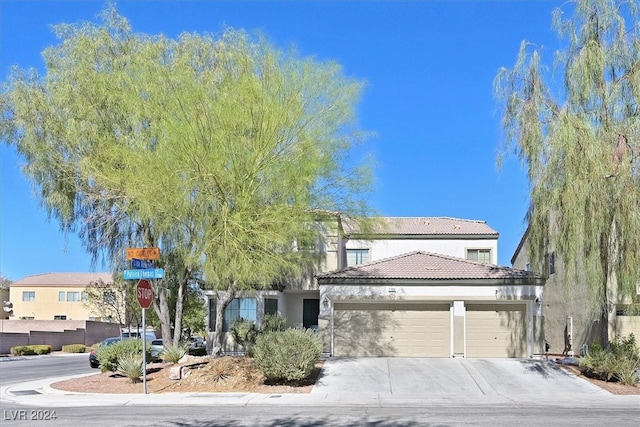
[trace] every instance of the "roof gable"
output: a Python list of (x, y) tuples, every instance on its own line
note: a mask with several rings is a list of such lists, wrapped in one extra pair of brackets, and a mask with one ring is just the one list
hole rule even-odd
[(456, 280), (522, 280), (541, 279), (539, 275), (530, 272), (494, 265), (481, 263), (444, 255), (420, 251), (415, 251), (397, 256), (379, 260), (340, 270), (320, 274), (316, 276), (319, 282), (335, 279), (382, 280), (396, 279), (417, 280), (435, 280), (439, 281)]

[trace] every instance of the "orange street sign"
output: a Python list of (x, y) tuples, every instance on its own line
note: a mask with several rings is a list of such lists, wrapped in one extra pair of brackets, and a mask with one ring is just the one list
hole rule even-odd
[(159, 259), (160, 255), (160, 251), (158, 247), (152, 247), (148, 248), (126, 248), (126, 260), (136, 259), (151, 260), (155, 260)]

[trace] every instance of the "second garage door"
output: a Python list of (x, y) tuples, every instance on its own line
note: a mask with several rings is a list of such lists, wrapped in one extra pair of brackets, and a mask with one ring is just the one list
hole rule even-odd
[(450, 304), (363, 303), (336, 303), (334, 309), (334, 324), (333, 331), (335, 356), (385, 356), (408, 357), (450, 357)]
[(468, 304), (466, 308), (466, 357), (525, 357), (527, 352), (526, 343), (525, 316), (525, 306), (521, 304), (498, 305)]

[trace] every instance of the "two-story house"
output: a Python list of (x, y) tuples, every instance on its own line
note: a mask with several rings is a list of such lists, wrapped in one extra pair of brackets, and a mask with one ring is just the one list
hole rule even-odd
[[(586, 347), (596, 342), (606, 346), (616, 336), (625, 337), (632, 333), (640, 339), (640, 317), (638, 313), (640, 298), (640, 283), (637, 287), (636, 299), (612, 297), (607, 304), (607, 320), (589, 310), (587, 306), (589, 300), (587, 283), (580, 271), (570, 278), (566, 277), (563, 260), (557, 256), (553, 248), (549, 249), (543, 265), (535, 265), (529, 256), (527, 231), (523, 236), (511, 259), (513, 268), (536, 271), (546, 277), (545, 295), (542, 311), (544, 318), (544, 337), (550, 346), (550, 353), (579, 354)], [(573, 283), (565, 283), (569, 279)]]
[[(257, 296), (235, 299), (225, 313), (227, 326), (240, 317), (258, 322), (264, 313), (280, 313), (288, 319), (289, 326), (317, 329), (324, 341), (326, 353), (337, 356), (502, 357), (524, 357), (543, 353), (539, 310), (543, 295), (543, 282), (540, 276), (528, 272), (497, 266), (498, 233), (482, 221), (447, 218), (380, 218), (367, 228), (351, 220), (337, 219), (335, 223), (328, 223), (319, 250), (323, 255), (323, 262), (316, 272), (316, 280), (308, 279), (286, 284), (282, 289), (258, 292)], [(209, 302), (211, 320), (213, 316), (214, 301)], [(234, 346), (227, 336), (228, 349)]]
[(13, 305), (12, 319), (33, 320), (90, 320), (94, 321), (113, 320), (105, 318), (109, 314), (93, 312), (86, 305), (86, 289), (90, 283), (101, 281), (106, 284), (113, 283), (112, 275), (108, 273), (46, 273), (28, 276), (12, 283), (10, 287), (10, 300)]

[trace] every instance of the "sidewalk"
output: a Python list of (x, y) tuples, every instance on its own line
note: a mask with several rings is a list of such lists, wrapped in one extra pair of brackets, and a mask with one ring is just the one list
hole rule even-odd
[(498, 394), (484, 394), (480, 396), (468, 396), (457, 394), (414, 394), (332, 392), (326, 393), (315, 389), (307, 394), (212, 393), (165, 393), (143, 394), (141, 385), (141, 394), (98, 394), (69, 392), (50, 388), (51, 383), (78, 377), (77, 375), (22, 383), (0, 388), (0, 400), (4, 403), (17, 403), (21, 405), (55, 407), (149, 405), (195, 405), (264, 406), (278, 405), (289, 406), (324, 406), (329, 407), (348, 406), (395, 407), (460, 407), (480, 405), (514, 407), (521, 406), (579, 408), (588, 408), (601, 407), (605, 408), (640, 409), (640, 396), (618, 396), (610, 394), (595, 394), (587, 396), (574, 396), (568, 395), (560, 399), (556, 395), (544, 396), (521, 395), (505, 396)]

